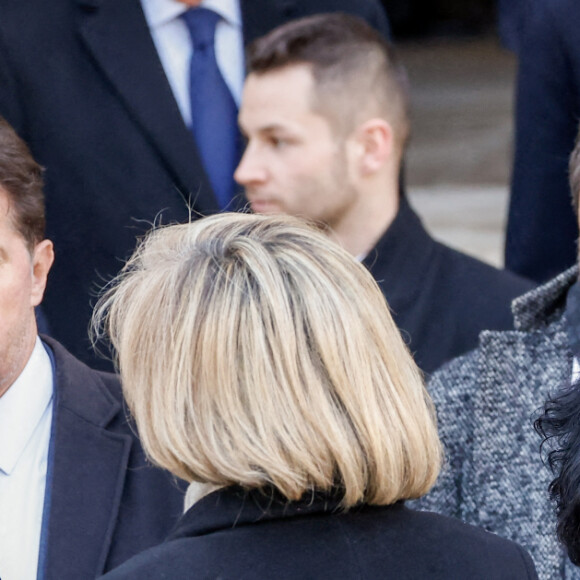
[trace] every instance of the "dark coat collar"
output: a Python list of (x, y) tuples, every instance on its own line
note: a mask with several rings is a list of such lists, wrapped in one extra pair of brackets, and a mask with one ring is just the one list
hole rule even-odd
[[(42, 336), (43, 342), (49, 346), (54, 355), (56, 377), (55, 375), (54, 380), (57, 395), (58, 409), (65, 409), (91, 424), (95, 426), (105, 428), (122, 409), (122, 399), (115, 397), (105, 385), (102, 379), (106, 379), (119, 385), (117, 377), (109, 373), (102, 373), (91, 369), (72, 355), (56, 340), (47, 336)], [(88, 388), (80, 388), (81, 381)]]
[[(433, 254), (436, 250), (437, 244), (425, 229), (419, 217), (411, 207), (406, 199), (402, 196), (399, 210), (394, 220), (363, 262), (377, 281), (392, 308), (396, 311), (403, 311), (411, 305), (422, 288), (423, 276), (433, 258)], [(385, 272), (396, 273), (385, 277)]]
[[(54, 447), (50, 510), (48, 518), (47, 548), (44, 577), (48, 580), (73, 577), (92, 578), (103, 572), (119, 509), (132, 440), (131, 436), (106, 430), (115, 421), (124, 421), (121, 400), (112, 393), (121, 388), (116, 377), (90, 369), (67, 352), (59, 343), (47, 337), (41, 338), (53, 351), (56, 371), (55, 382), (56, 404), (53, 417)], [(75, 562), (70, 562), (71, 553), (76, 555)]]
[[(331, 494), (315, 492), (307, 494), (300, 501), (289, 501), (280, 494), (271, 488), (260, 490), (245, 490), (241, 487), (233, 486), (211, 493), (192, 506), (184, 515), (168, 540), (205, 535), (223, 529), (229, 529), (261, 522), (311, 515), (340, 513), (342, 509), (340, 505), (342, 497), (340, 493)], [(385, 509), (396, 510), (405, 509), (403, 501), (390, 506), (371, 506), (361, 505), (350, 510), (371, 509)]]

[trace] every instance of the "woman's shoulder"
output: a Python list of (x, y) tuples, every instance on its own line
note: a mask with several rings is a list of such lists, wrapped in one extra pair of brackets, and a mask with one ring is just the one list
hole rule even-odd
[(537, 579), (531, 557), (517, 544), (451, 518), (432, 513), (409, 509), (402, 502), (392, 506), (359, 506), (346, 512), (314, 513), (207, 531), (200, 535), (176, 538), (137, 556), (105, 576), (102, 580), (151, 580), (161, 578), (180, 580), (195, 578), (232, 578), (264, 579), (274, 577), (287, 580), (309, 577), (320, 579), (374, 577), (408, 580), (421, 578), (467, 580)]
[(439, 562), (456, 570), (454, 578), (537, 578), (534, 564), (531, 557), (523, 547), (516, 543), (480, 528), (464, 523), (458, 519), (430, 512), (405, 508), (404, 512), (407, 534), (415, 538), (414, 549), (417, 553), (427, 556), (440, 554)]

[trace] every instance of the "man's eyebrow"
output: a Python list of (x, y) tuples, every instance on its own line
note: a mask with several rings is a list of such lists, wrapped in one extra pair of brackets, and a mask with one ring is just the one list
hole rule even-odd
[(286, 131), (287, 129), (288, 128), (280, 124), (274, 123), (273, 124), (267, 125), (259, 128), (259, 131), (263, 133), (273, 132), (281, 130)]
[[(291, 132), (291, 128), (288, 127), (279, 123), (271, 123), (271, 124), (260, 126), (255, 129), (255, 133), (260, 134), (266, 134), (266, 135), (274, 133), (281, 132), (287, 133)], [(239, 124), (239, 129), (241, 134), (246, 138), (248, 138), (247, 132), (246, 132), (241, 124)]]

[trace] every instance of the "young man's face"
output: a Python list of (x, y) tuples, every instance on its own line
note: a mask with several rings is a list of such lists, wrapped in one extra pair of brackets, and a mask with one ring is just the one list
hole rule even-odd
[(307, 65), (296, 65), (259, 75), (251, 73), (245, 84), (239, 118), (240, 127), (248, 140), (247, 149), (233, 177), (246, 188), (246, 196), (253, 211), (257, 213), (284, 213), (309, 218), (332, 226), (345, 216), (356, 200), (356, 193), (350, 184), (344, 140), (336, 137), (328, 120), (311, 109), (313, 78)]
[[(52, 244), (46, 240), (37, 245), (32, 256), (25, 240), (15, 228), (12, 221), (13, 216), (9, 196), (0, 185), (0, 397), (7, 390), (24, 368), (32, 351), (36, 337), (36, 328), (34, 308), (41, 301), (46, 278), (41, 272), (39, 277), (38, 260), (49, 260), (48, 269), (52, 261)], [(42, 270), (46, 264), (42, 264), (40, 270)]]

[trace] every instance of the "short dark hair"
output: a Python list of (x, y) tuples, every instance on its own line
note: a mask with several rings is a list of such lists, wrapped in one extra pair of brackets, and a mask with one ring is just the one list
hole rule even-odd
[[(383, 109), (390, 111), (403, 145), (407, 140), (409, 131), (408, 108), (408, 83), (406, 74), (391, 44), (363, 20), (353, 16), (340, 13), (316, 15), (292, 21), (275, 29), (252, 44), (248, 52), (248, 74), (263, 74), (293, 65), (307, 65), (311, 68), (318, 98), (326, 87), (324, 103), (317, 102), (319, 111), (323, 113), (335, 102), (342, 100), (355, 110), (360, 105), (355, 92), (360, 92), (362, 98), (373, 97), (383, 104)], [(338, 111), (339, 116), (344, 117), (344, 111)]]
[(25, 143), (4, 119), (0, 116), (0, 187), (9, 197), (13, 214), (13, 223), (15, 228), (23, 237), (31, 251), (37, 243), (44, 239), (45, 227), (45, 212), (43, 188), (42, 168), (34, 159)]

